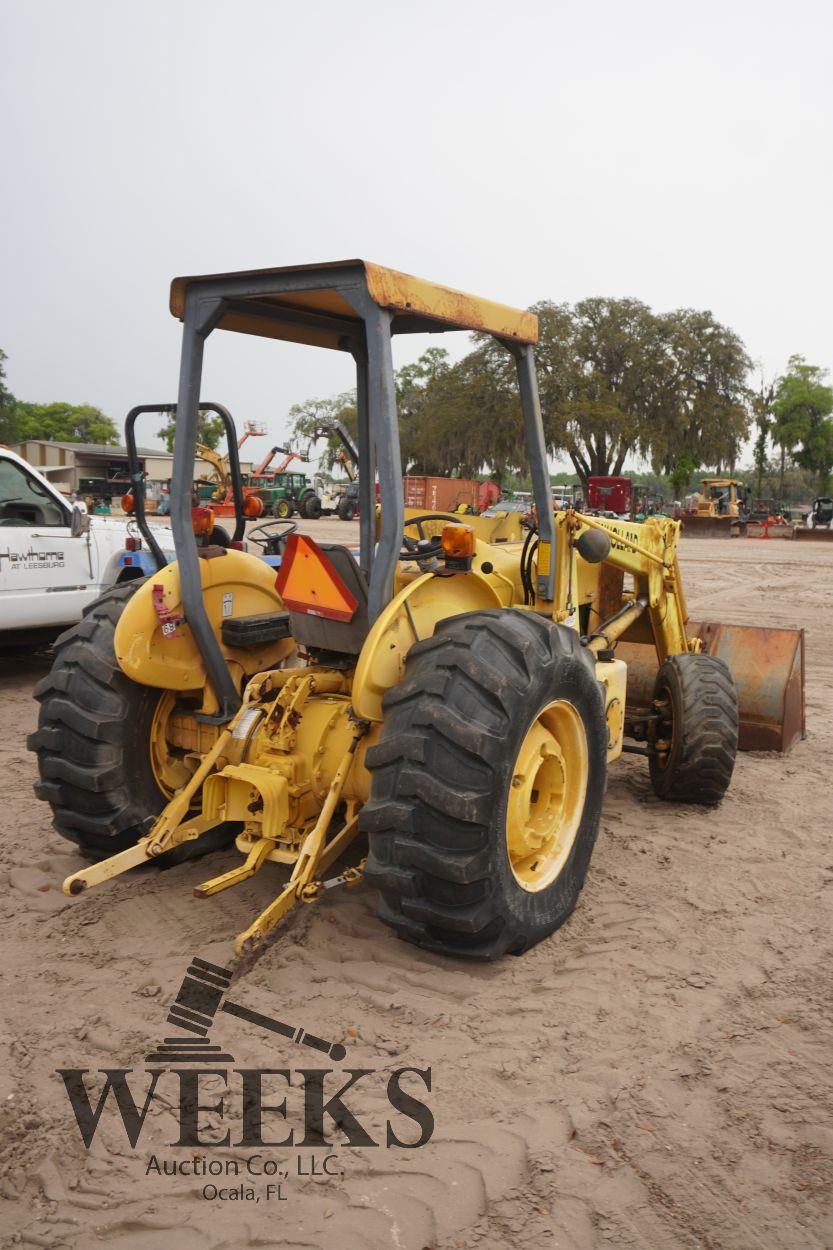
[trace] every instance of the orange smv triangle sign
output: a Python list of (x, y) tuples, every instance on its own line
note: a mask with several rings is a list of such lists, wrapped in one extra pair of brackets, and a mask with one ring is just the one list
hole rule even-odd
[(288, 610), (348, 623), (356, 613), (357, 602), (325, 555), (311, 537), (293, 533), (287, 540), (281, 566), (276, 578), (276, 588)]

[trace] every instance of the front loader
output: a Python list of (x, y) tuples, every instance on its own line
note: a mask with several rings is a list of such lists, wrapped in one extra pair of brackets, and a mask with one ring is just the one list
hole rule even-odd
[[(537, 317), (360, 261), (175, 279), (170, 306), (184, 326), (170, 510), (177, 560), (146, 580), (105, 595), (59, 643), (53, 669), (38, 690), (40, 725), (29, 741), (39, 759), (38, 795), (51, 804), (56, 829), (102, 860), (69, 876), (63, 888), (73, 896), (153, 859), (178, 857), (235, 838), (241, 861), (194, 891), (205, 898), (263, 871), (275, 875), (275, 900), (236, 938), (237, 953), (252, 950), (296, 904), (314, 902), (328, 886), (366, 880), (379, 891), (379, 916), (403, 938), (447, 955), (487, 957), (525, 950), (563, 924), (577, 903), (596, 838), (608, 770), (626, 749), (645, 757), (655, 794), (668, 800), (716, 805), (730, 784), (749, 684), (787, 685), (787, 674), (736, 647), (735, 672), (690, 628), (677, 557), (679, 523), (662, 517), (636, 524), (553, 510), (534, 364)], [(357, 372), (360, 539), (358, 556), (346, 545), (317, 543), (277, 518), (258, 527), (259, 537), (282, 556), (279, 571), (234, 547), (197, 546), (192, 528), (191, 497), (203, 351), (209, 335), (223, 329), (323, 347), (352, 354)], [(392, 347), (392, 335), (454, 330), (491, 334), (515, 362), (535, 504), (533, 526), (523, 537), (503, 519), (404, 514)], [(620, 644), (651, 653), (655, 668), (647, 698), (633, 702)], [(755, 642), (760, 630), (733, 634)]]

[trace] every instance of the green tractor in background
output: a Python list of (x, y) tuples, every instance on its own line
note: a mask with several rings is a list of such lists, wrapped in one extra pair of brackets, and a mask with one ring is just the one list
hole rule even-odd
[(266, 513), (274, 517), (284, 519), (292, 516), (296, 511), (303, 519), (319, 519), (322, 508), (321, 501), (305, 474), (288, 472), (261, 476), (251, 475), (248, 481), (249, 486), (256, 488), (256, 494), (262, 499)]

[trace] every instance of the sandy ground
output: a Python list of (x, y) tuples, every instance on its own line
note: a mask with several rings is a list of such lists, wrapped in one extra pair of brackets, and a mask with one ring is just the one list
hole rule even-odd
[[(597, 850), (579, 909), (563, 930), (525, 956), (482, 967), (442, 960), (398, 942), (376, 921), (371, 890), (333, 891), (323, 904), (297, 913), (257, 961), (237, 969), (232, 996), (251, 1008), (349, 1045), (349, 1064), (385, 1072), (404, 1064), (433, 1070), (434, 1140), (417, 1151), (336, 1147), (338, 1177), (299, 1177), (295, 1160), (311, 1151), (262, 1150), (287, 1170), (283, 1202), (214, 1201), (201, 1196), (205, 1178), (146, 1175), (149, 1156), (180, 1159), (171, 1109), (175, 1085), (162, 1085), (135, 1151), (109, 1108), (90, 1152), (85, 1152), (55, 1068), (136, 1068), (137, 1096), (144, 1090), (143, 1056), (171, 1030), (164, 1017), (192, 954), (226, 965), (233, 937), (271, 897), (269, 872), (215, 899), (196, 901), (190, 887), (237, 858), (232, 852), (163, 872), (141, 872), (73, 902), (59, 894), (60, 880), (82, 862), (50, 829), (48, 809), (32, 797), (34, 762), (22, 745), (37, 716), (30, 689), (46, 668), (43, 660), (7, 662), (2, 676), (0, 760), (6, 785), (0, 912), (4, 972), (0, 1162), (2, 1244), (188, 1250), (259, 1246), (340, 1250), (504, 1247), (795, 1250), (833, 1245), (830, 1034), (831, 756), (833, 749), (833, 545), (684, 540), (681, 557), (692, 611), (698, 618), (807, 626), (808, 740), (786, 757), (741, 755), (730, 794), (716, 813), (666, 806), (653, 798), (642, 759), (628, 759), (612, 773)], [(309, 1052), (225, 1015), (214, 1033), (240, 1066), (310, 1066)], [(382, 1142), (388, 1110), (381, 1078), (372, 1078), (345, 1099)], [(233, 1144), (205, 1150), (206, 1158), (239, 1159), (239, 1096), (227, 1112)], [(291, 1092), (288, 1118), (297, 1126), (298, 1095)], [(348, 527), (330, 522), (343, 541)]]

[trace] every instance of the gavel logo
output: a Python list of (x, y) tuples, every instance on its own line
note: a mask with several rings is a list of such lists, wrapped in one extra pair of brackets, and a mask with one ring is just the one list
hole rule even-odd
[(338, 1063), (346, 1057), (346, 1048), (339, 1042), (331, 1043), (305, 1031), (254, 1011), (224, 997), (231, 984), (231, 971), (193, 956), (177, 996), (169, 1011), (167, 1022), (175, 1027), (186, 1031), (186, 1036), (166, 1038), (153, 1054), (146, 1057), (147, 1063), (233, 1062), (233, 1057), (209, 1041), (209, 1030), (219, 1010), (286, 1038), (295, 1044), (307, 1046), (324, 1054)]

